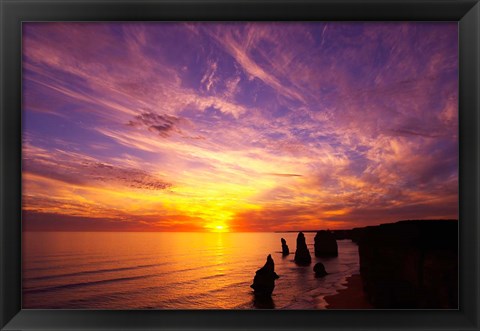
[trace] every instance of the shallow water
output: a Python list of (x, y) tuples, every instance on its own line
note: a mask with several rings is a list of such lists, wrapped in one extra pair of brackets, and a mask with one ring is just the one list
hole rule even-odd
[[(23, 245), (23, 308), (110, 309), (242, 309), (265, 308), (304, 309), (325, 309), (324, 296), (335, 294), (345, 283), (347, 277), (358, 272), (359, 266), (357, 245), (348, 240), (338, 241), (340, 255), (336, 258), (316, 258), (313, 254), (313, 233), (305, 233), (307, 244), (312, 255), (312, 266), (300, 267), (293, 262), (297, 233), (177, 233), (75, 232), (24, 232)], [(277, 281), (271, 302), (255, 302), (250, 286), (256, 270), (265, 264), (267, 254), (272, 254), (275, 264), (275, 270), (280, 277)], [(323, 262), (329, 275), (323, 278), (315, 278), (312, 268), (317, 261)], [(286, 239), (292, 253), (282, 258), (280, 241), (282, 237)]]

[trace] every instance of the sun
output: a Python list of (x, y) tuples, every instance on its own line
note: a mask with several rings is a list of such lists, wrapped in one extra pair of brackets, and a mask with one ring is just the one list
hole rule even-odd
[(211, 232), (227, 232), (229, 231), (228, 226), (227, 226), (223, 224), (215, 224), (208, 227)]
[(223, 232), (227, 231), (226, 227), (222, 225), (219, 225), (215, 226), (215, 231), (218, 232)]

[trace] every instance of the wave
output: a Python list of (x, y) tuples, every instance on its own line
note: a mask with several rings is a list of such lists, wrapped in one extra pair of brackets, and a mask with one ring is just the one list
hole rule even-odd
[(23, 280), (30, 281), (45, 280), (52, 279), (77, 276), (84, 275), (88, 275), (102, 273), (108, 273), (112, 272), (125, 271), (134, 270), (152, 267), (168, 264), (169, 263), (161, 263), (157, 264), (151, 264), (143, 265), (128, 267), (114, 268), (106, 269), (90, 270), (70, 273), (62, 274), (50, 275), (26, 278)]
[[(86, 286), (98, 285), (102, 285), (119, 281), (124, 281), (148, 278), (153, 278), (171, 274), (170, 270), (169, 271), (146, 275), (126, 277), (116, 278), (94, 281), (83, 282), (45, 287), (23, 287), (24, 293), (43, 293), (52, 291), (56, 291), (64, 289), (73, 289)], [(169, 264), (167, 261), (166, 263), (144, 265), (133, 267), (127, 267), (111, 269), (96, 270), (92, 270), (60, 275), (56, 275), (42, 276), (34, 278), (27, 278), (24, 280), (41, 280), (61, 278), (80, 275), (99, 274), (106, 272), (110, 272), (134, 270), (138, 269), (147, 268)], [(168, 286), (172, 286), (183, 285), (204, 280), (219, 278), (225, 276), (225, 274), (216, 274), (189, 280), (169, 283)], [(204, 269), (224, 264), (220, 263), (217, 264), (203, 266), (199, 266), (192, 268), (182, 269), (175, 271), (176, 274)], [(165, 286), (159, 286), (158, 290)]]
[(154, 277), (157, 275), (145, 275), (141, 276), (126, 277), (110, 279), (94, 281), (68, 284), (49, 287), (39, 288), (24, 289), (23, 293), (31, 293), (29, 294), (38, 293), (42, 293), (56, 291), (66, 289), (73, 289), (81, 287), (101, 285), (118, 282), (125, 281), (141, 279)]

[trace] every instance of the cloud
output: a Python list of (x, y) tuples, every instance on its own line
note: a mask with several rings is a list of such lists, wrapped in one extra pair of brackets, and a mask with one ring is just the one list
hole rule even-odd
[(117, 232), (122, 231), (132, 232), (151, 231), (174, 232), (181, 231), (204, 230), (197, 225), (198, 219), (185, 217), (180, 215), (171, 215), (166, 218), (157, 216), (153, 216), (131, 219), (119, 219), (115, 217), (105, 217), (101, 218), (95, 217), (86, 217), (57, 213), (46, 213), (31, 211), (22, 211), (22, 227), (24, 231), (113, 231)]
[[(268, 72), (265, 67), (259, 65), (249, 53), (251, 49), (256, 47), (264, 39), (268, 39), (268, 30), (258, 26), (254, 28), (246, 27), (244, 33), (241, 34), (230, 26), (226, 26), (221, 28), (219, 33), (211, 33), (212, 37), (236, 60), (247, 74), (259, 79), (278, 92), (288, 98), (300, 101), (305, 102), (304, 96), (294, 89), (286, 86), (273, 74)], [(246, 36), (243, 40), (241, 36)]]
[(148, 128), (149, 130), (157, 133), (163, 137), (168, 137), (171, 131), (181, 132), (174, 126), (180, 122), (180, 118), (166, 114), (159, 115), (152, 112), (144, 112), (139, 115), (135, 116), (134, 120), (129, 121), (128, 125), (133, 127), (144, 126)]
[(268, 173), (266, 174), (271, 176), (286, 177), (300, 177), (303, 175), (298, 174), (294, 174), (280, 173)]
[(92, 185), (98, 185), (100, 183), (124, 186), (135, 189), (150, 190), (164, 190), (169, 188), (173, 185), (143, 170), (105, 163), (79, 153), (74, 153), (61, 150), (52, 151), (48, 151), (26, 145), (24, 148), (23, 172), (32, 174), (64, 182), (64, 183), (83, 186)]
[(442, 136), (438, 134), (426, 133), (419, 131), (410, 130), (406, 129), (393, 129), (384, 133), (391, 133), (392, 135), (399, 136), (418, 136), (426, 138), (437, 138)]
[(216, 71), (218, 66), (216, 62), (212, 61), (211, 61), (209, 66), (204, 76), (202, 78), (200, 83), (205, 84), (205, 89), (208, 91), (212, 90), (211, 89), (218, 80), (215, 76)]

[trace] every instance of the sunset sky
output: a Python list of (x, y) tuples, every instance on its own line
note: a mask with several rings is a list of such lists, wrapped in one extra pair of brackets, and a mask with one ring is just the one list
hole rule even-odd
[(458, 107), (457, 23), (171, 23), (23, 23), (23, 222), (25, 230), (142, 231), (271, 231), (309, 229), (343, 229), (406, 219), (457, 218), (458, 188)]

